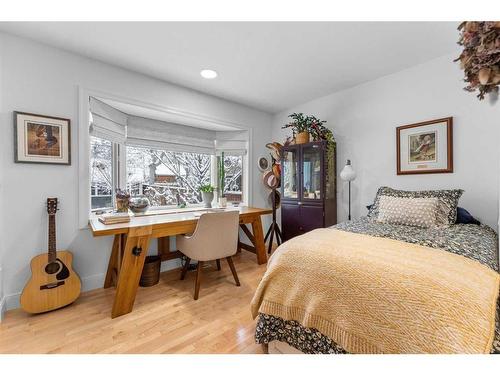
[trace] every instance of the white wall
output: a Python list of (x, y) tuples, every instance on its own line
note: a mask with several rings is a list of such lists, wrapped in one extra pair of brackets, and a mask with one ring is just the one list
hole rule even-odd
[[(338, 175), (346, 160), (350, 158), (358, 176), (352, 185), (352, 212), (354, 218), (367, 214), (366, 205), (372, 203), (378, 187), (382, 185), (406, 189), (424, 189), (461, 188), (466, 190), (459, 204), (480, 220), (496, 229), (498, 220), (500, 103), (493, 104), (487, 100), (479, 101), (474, 95), (463, 90), (463, 74), (452, 60), (455, 56), (449, 55), (373, 81), (296, 106), (274, 116), (273, 123), (273, 139), (280, 141), (284, 139), (284, 131), (279, 128), (287, 122), (286, 116), (293, 112), (302, 112), (315, 115), (327, 121), (338, 142)], [(445, 174), (396, 176), (396, 127), (402, 125), (449, 116), (454, 116), (454, 174)], [(347, 193), (346, 184), (338, 180), (338, 213), (339, 221), (347, 220)]]
[[(38, 253), (45, 251), (47, 244), (47, 223), (45, 201), (49, 195), (60, 198), (60, 210), (57, 216), (58, 249), (70, 249), (74, 255), (74, 267), (82, 278), (84, 290), (101, 286), (111, 246), (111, 238), (93, 238), (88, 230), (78, 230), (78, 125), (78, 86), (153, 104), (173, 107), (183, 110), (237, 123), (254, 129), (251, 166), (253, 175), (253, 205), (264, 206), (267, 193), (260, 182), (259, 172), (254, 166), (258, 157), (265, 153), (265, 144), (269, 141), (271, 133), (271, 115), (240, 105), (177, 86), (30, 41), (0, 33), (0, 41), (3, 45), (0, 87), (3, 101), (0, 117), (2, 133), (0, 144), (4, 157), (1, 161), (3, 188), (1, 196), (5, 198), (2, 213), (6, 216), (3, 228), (6, 235), (4, 245), (9, 250), (8, 255), (3, 257), (4, 273), (4, 290), (7, 297), (7, 308), (18, 306), (18, 297), (29, 275), (29, 260)], [(14, 164), (13, 159), (13, 133), (12, 114), (14, 110), (71, 118), (72, 166)]]

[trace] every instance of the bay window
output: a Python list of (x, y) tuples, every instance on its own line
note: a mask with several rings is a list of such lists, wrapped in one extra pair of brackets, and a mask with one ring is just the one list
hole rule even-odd
[(90, 186), (90, 211), (111, 211), (114, 207), (116, 189), (126, 190), (133, 196), (144, 196), (148, 198), (153, 208), (164, 208), (202, 205), (202, 197), (199, 190), (202, 185), (211, 184), (216, 188), (217, 193), (216, 198), (220, 196), (221, 190), (219, 185), (223, 185), (222, 192), (229, 202), (245, 202), (248, 179), (245, 168), (248, 143), (248, 131), (215, 131), (139, 117), (126, 114), (97, 99), (90, 97), (90, 138), (89, 172)]

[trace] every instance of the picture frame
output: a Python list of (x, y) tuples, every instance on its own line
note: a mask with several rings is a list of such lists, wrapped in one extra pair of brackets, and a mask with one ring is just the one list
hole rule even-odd
[(397, 175), (427, 174), (436, 173), (453, 173), (453, 117), (448, 117), (396, 127), (397, 156)]
[(14, 111), (14, 162), (19, 163), (51, 164), (58, 165), (71, 165), (71, 123), (70, 119), (24, 112)]

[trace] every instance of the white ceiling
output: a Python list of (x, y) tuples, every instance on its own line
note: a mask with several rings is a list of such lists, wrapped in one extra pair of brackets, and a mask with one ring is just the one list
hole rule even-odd
[[(240, 23), (232, 22), (159, 22), (155, 23), (133, 22), (36, 23), (16, 22), (1, 22), (0, 30), (35, 40), (167, 81), (273, 113), (330, 93), (357, 85), (458, 50), (456, 43), (458, 38), (457, 23), (443, 22), (263, 22)], [(213, 80), (202, 79), (198, 73), (205, 68), (215, 69), (220, 76)]]

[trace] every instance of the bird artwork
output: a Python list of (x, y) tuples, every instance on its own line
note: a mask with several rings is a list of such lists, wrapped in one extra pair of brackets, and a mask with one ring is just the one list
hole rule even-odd
[(60, 154), (60, 145), (58, 140), (59, 132), (59, 127), (48, 125), (32, 123), (28, 123), (29, 143), (29, 151), (28, 149), (30, 155), (45, 155), (56, 156)]

